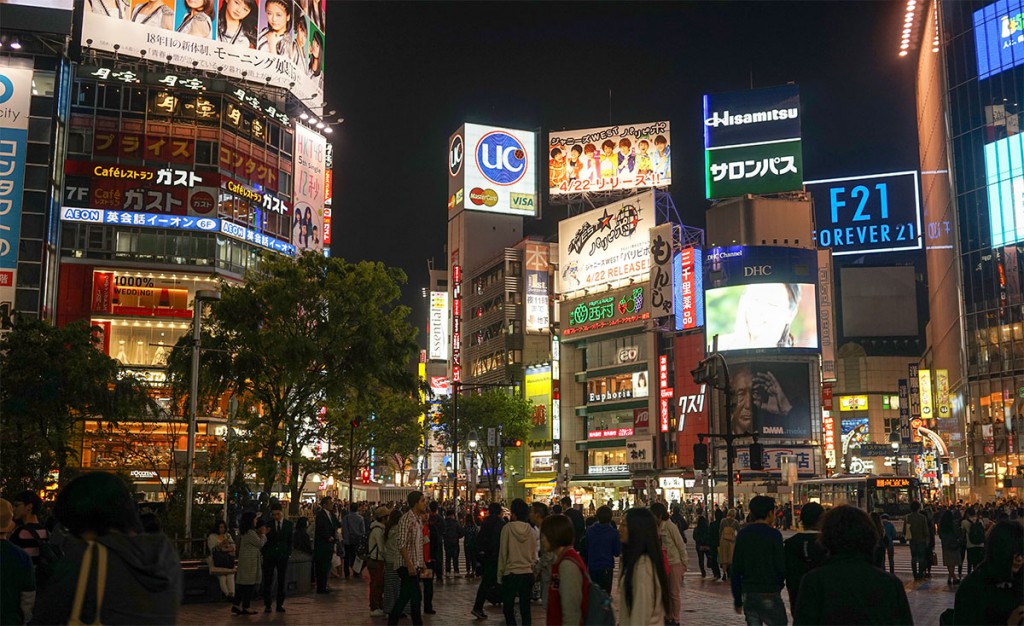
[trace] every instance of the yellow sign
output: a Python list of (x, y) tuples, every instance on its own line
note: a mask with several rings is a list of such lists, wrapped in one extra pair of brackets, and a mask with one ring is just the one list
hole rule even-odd
[[(418, 363), (418, 367), (417, 371), (420, 382), (426, 382), (426, 365), (422, 360)], [(426, 397), (424, 391), (421, 386), (419, 393), (419, 400), (422, 404), (426, 402)], [(418, 422), (421, 427), (422, 427), (426, 419), (426, 413), (419, 415)]]
[(933, 409), (933, 400), (931, 374), (931, 370), (922, 368), (918, 371), (921, 414), (922, 419), (933, 419), (936, 417)]
[(855, 395), (853, 396), (840, 396), (839, 399), (840, 411), (861, 411), (868, 410), (868, 395)]
[(910, 486), (910, 480), (906, 478), (875, 478), (875, 488), (889, 488), (893, 487), (898, 488)]
[(935, 406), (938, 418), (952, 418), (951, 411), (949, 389), (949, 379), (948, 370), (944, 369), (937, 369), (935, 372), (935, 383), (936, 389)]

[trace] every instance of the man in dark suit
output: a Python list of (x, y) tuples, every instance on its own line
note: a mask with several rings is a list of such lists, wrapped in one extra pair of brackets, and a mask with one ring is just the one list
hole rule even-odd
[(314, 540), (314, 570), (316, 577), (317, 593), (325, 594), (329, 592), (327, 582), (335, 549), (336, 540), (337, 520), (332, 511), (333, 500), (330, 496), (322, 498), (320, 510), (316, 513)]
[(283, 604), (285, 599), (286, 573), (292, 546), (293, 526), (291, 521), (284, 519), (281, 502), (274, 501), (270, 506), (271, 518), (268, 522), (269, 531), (266, 536), (266, 541), (262, 549), (263, 561), (263, 595), (265, 606), (265, 613), (271, 613), (271, 592), (275, 571), (277, 575), (276, 611), (281, 612), (285, 611)]

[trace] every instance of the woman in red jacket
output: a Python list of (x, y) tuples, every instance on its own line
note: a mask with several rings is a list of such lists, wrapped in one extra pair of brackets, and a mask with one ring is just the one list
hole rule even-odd
[(540, 529), (542, 550), (554, 553), (547, 611), (547, 625), (552, 626), (579, 626), (583, 619), (583, 608), (586, 602), (587, 580), (587, 571), (583, 560), (574, 548), (574, 532), (572, 522), (564, 515), (553, 515), (544, 519)]

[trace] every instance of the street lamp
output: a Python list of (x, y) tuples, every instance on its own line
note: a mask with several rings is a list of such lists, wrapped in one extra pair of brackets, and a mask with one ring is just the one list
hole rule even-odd
[[(451, 478), (452, 468), (453, 467), (451, 462), (447, 462), (445, 465), (445, 472), (446, 470), (445, 481), (446, 485), (452, 484)], [(450, 496), (450, 491), (449, 494)]]
[(198, 386), (200, 361), (202, 302), (216, 302), (221, 300), (221, 292), (214, 290), (197, 290), (193, 301), (193, 337), (190, 390), (189, 417), (187, 444), (185, 529), (186, 549), (187, 554), (191, 556), (192, 520), (194, 477), (195, 443), (197, 424)]
[(564, 495), (569, 495), (570, 492), (569, 487), (569, 479), (571, 463), (567, 454), (563, 462), (564, 471), (563, 480)]
[(467, 444), (470, 451), (470, 463), (469, 474), (467, 477), (467, 498), (471, 504), (475, 502), (476, 480), (475, 471), (476, 451), (479, 444), (479, 437), (477, 432), (474, 428), (468, 435)]
[(893, 450), (893, 457), (894, 471), (896, 475), (899, 475), (899, 451), (901, 438), (899, 432), (895, 431), (890, 432), (889, 438), (890, 444)]

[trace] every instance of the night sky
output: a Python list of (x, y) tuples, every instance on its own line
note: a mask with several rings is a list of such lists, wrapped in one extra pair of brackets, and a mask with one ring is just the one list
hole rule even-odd
[[(904, 9), (899, 2), (508, 3), (443, 3), (341, 2), (327, 1), (327, 110), (336, 109), (346, 121), (334, 132), (335, 172), (332, 254), (351, 260), (378, 260), (404, 269), (410, 277), (402, 300), (414, 308), (413, 322), (423, 327), (427, 311), (419, 292), (427, 283), (427, 258), (445, 263), (448, 136), (465, 122), (547, 131), (666, 120), (672, 122), (673, 198), (684, 223), (703, 228), (705, 211), (702, 141), (702, 94), (795, 82), (801, 87), (804, 180), (917, 168), (913, 64), (897, 56)], [(527, 232), (554, 232), (553, 224), (565, 216), (565, 207), (544, 206), (544, 223), (527, 225)]]

